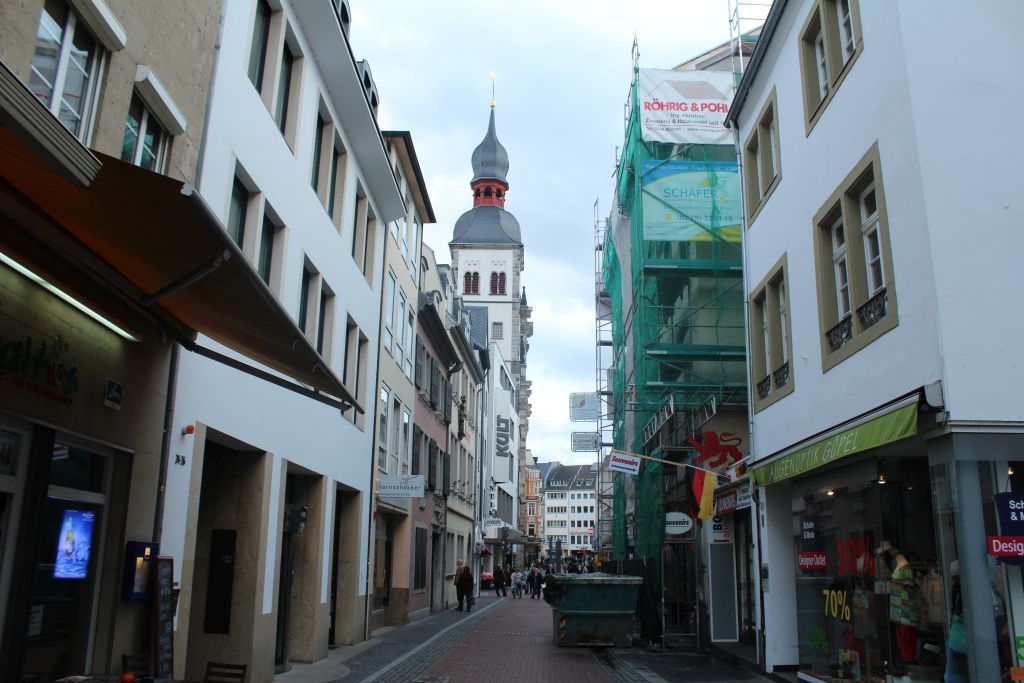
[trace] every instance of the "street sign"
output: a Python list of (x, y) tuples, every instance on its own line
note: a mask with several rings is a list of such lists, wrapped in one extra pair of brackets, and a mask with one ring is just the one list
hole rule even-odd
[(597, 421), (599, 416), (599, 400), (597, 392), (570, 393), (570, 421), (576, 422), (581, 421)]
[(600, 450), (600, 432), (571, 432), (571, 452), (596, 451)]

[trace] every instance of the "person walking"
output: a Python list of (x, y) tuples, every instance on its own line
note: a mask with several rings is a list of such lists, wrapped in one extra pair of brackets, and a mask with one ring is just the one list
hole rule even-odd
[(512, 579), (512, 597), (521, 599), (523, 591), (523, 573), (517, 568), (513, 566)]
[(497, 564), (494, 569), (493, 576), (496, 597), (507, 597), (504, 571), (501, 565)]
[(456, 562), (456, 570), (454, 578), (454, 583), (456, 587), (458, 604), (457, 611), (462, 611), (464, 600), (466, 605), (466, 611), (470, 612), (473, 605), (473, 597), (474, 581), (471, 569), (461, 559)]
[(540, 568), (534, 567), (531, 571), (531, 575), (533, 579), (531, 587), (531, 599), (540, 599), (541, 595), (542, 581), (543, 579)]

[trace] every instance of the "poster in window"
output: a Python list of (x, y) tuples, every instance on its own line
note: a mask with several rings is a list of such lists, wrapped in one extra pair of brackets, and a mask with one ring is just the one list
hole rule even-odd
[(90, 556), (95, 512), (68, 509), (63, 512), (63, 520), (57, 540), (56, 556), (53, 577), (59, 579), (84, 579), (87, 575)]

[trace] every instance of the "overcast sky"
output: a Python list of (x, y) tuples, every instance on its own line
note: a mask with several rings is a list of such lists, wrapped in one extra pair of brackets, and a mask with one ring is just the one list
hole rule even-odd
[(350, 36), (356, 58), (368, 60), (381, 98), (379, 121), (382, 130), (410, 130), (438, 223), (426, 226), (425, 239), (442, 263), (450, 261), (448, 245), (456, 219), (472, 206), (470, 154), (486, 133), (491, 98), (491, 71), (496, 72), (496, 131), (510, 158), (508, 199), (505, 206), (520, 222), (525, 250), (524, 283), (534, 322), (526, 373), (532, 384), (532, 414), (527, 444), (538, 460), (577, 464), (593, 462), (595, 454), (570, 452), (570, 432), (594, 430), (594, 424), (569, 422), (569, 393), (595, 390), (594, 254), (595, 200), (601, 217), (607, 216), (612, 195), (614, 162), (624, 134), (624, 107), (632, 75), (631, 47), (637, 36), (641, 67), (670, 68), (729, 39), (728, 0), (635, 0), (631, 3), (596, 0), (497, 0), (491, 1), (351, 0), (353, 19)]

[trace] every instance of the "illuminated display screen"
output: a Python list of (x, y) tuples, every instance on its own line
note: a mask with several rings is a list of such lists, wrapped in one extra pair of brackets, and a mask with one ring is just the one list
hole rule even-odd
[(87, 511), (73, 510), (65, 510), (62, 517), (63, 521), (57, 540), (56, 557), (53, 577), (60, 579), (84, 579), (87, 575), (90, 556), (95, 513)]

